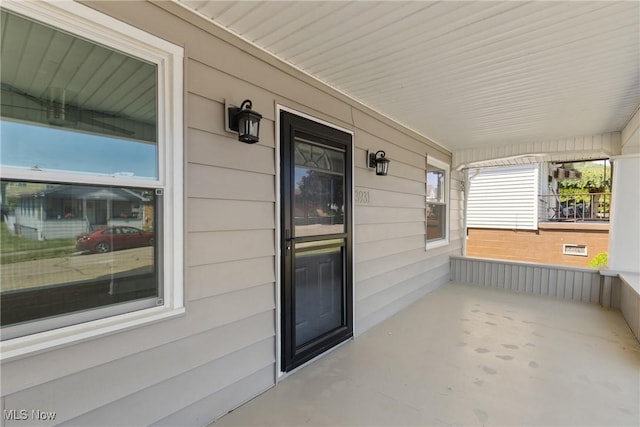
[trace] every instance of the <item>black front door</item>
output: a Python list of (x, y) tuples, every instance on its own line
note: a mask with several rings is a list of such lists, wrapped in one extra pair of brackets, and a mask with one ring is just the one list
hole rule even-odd
[(288, 371), (322, 353), (353, 335), (352, 312), (352, 233), (351, 210), (352, 188), (352, 138), (350, 134), (286, 112), (281, 112), (281, 158), (282, 210), (281, 214), (282, 284), (282, 369)]

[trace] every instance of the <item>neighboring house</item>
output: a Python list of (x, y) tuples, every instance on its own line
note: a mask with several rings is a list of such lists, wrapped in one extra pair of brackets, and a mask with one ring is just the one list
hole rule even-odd
[[(15, 200), (15, 208), (6, 218), (8, 229), (14, 233), (31, 239), (42, 240), (61, 238), (72, 238), (85, 233), (109, 226), (126, 225), (142, 228), (149, 223), (149, 211), (145, 212), (145, 206), (150, 206), (151, 200), (139, 192), (124, 188), (109, 187), (104, 188), (87, 186), (51, 184), (41, 191), (19, 193), (11, 197)], [(11, 182), (7, 191), (11, 193)], [(152, 213), (154, 207), (150, 207)]]
[[(55, 184), (64, 188), (47, 194), (46, 202), (24, 197), (20, 225), (32, 220), (34, 230), (49, 224), (107, 225), (122, 222), (144, 226), (150, 217), (155, 233), (153, 245), (113, 252), (51, 258), (34, 258), (2, 265), (2, 344), (1, 407), (12, 415), (24, 410), (56, 413), (55, 420), (30, 420), (41, 425), (204, 425), (270, 388), (298, 368), (348, 340), (357, 337), (451, 280), (451, 258), (462, 254), (465, 241), (464, 162), (455, 162), (453, 151), (276, 58), (186, 7), (183, 1), (28, 2), (2, 1), (2, 181)], [(261, 114), (259, 142), (245, 145), (230, 128), (228, 116), (248, 98), (253, 111)], [(619, 224), (620, 246), (631, 245), (640, 225), (625, 215)], [(388, 176), (377, 176), (367, 157), (382, 150), (391, 161)], [(366, 14), (345, 15), (344, 23), (369, 35)], [(618, 172), (635, 178), (632, 161), (621, 160)], [(254, 2), (212, 3), (208, 6), (253, 8)], [(638, 251), (637, 246), (621, 256), (623, 269)], [(482, 87), (476, 98), (481, 105), (492, 88)], [(20, 419), (4, 419), (5, 427), (25, 424)], [(638, 209), (638, 199), (630, 197), (625, 208)], [(295, 20), (273, 30), (304, 26)], [(339, 7), (373, 8), (355, 1)], [(572, 147), (562, 154), (576, 157), (582, 153)], [(330, 65), (331, 58), (319, 54), (320, 60)], [(438, 31), (451, 27), (446, 18)], [(615, 154), (627, 153), (619, 143)], [(440, 7), (462, 7), (441, 2)]]
[(538, 226), (538, 217), (540, 186), (540, 165), (532, 164), (475, 169), (468, 169), (469, 179), (467, 210), (467, 228), (483, 228), (521, 230), (536, 230)]
[(598, 197), (607, 200), (607, 210), (611, 195), (592, 196), (590, 201), (576, 201), (576, 197), (561, 197), (558, 193), (558, 183), (566, 174), (567, 178), (579, 176), (575, 171), (566, 170), (550, 163), (532, 163), (528, 164), (468, 169), (468, 184), (466, 218), (467, 236), (466, 254), (470, 256), (580, 266), (587, 266), (590, 259), (597, 254), (608, 251), (608, 209), (605, 216), (597, 217)]

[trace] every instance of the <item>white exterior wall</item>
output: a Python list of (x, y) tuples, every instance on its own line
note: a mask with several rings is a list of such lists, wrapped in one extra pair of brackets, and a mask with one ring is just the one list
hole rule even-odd
[(529, 165), (486, 168), (469, 170), (470, 182), (468, 193), (467, 216), (467, 227), (507, 229), (537, 229), (538, 191), (538, 164)]
[(46, 220), (42, 221), (42, 225), (43, 229), (42, 233), (45, 240), (63, 238), (73, 238), (89, 231), (88, 229), (87, 222), (82, 220), (66, 219), (58, 220), (54, 219), (52, 220)]
[(626, 126), (623, 130), (621, 134), (622, 150), (622, 154), (636, 154), (640, 153), (640, 107), (632, 117)]
[(615, 271), (622, 271), (640, 273), (640, 153), (640, 108), (636, 112), (622, 132), (622, 156), (613, 158), (612, 196), (609, 257), (609, 268)]
[[(276, 105), (281, 105), (354, 131), (354, 190), (369, 193), (354, 209), (355, 335), (360, 334), (449, 280), (449, 254), (460, 254), (462, 245), (460, 173), (452, 173), (450, 245), (425, 252), (425, 201), (426, 155), (450, 163), (452, 155), (441, 147), (276, 60), (171, 2), (87, 2), (89, 6), (184, 48), (185, 160), (185, 272), (185, 315), (35, 354), (2, 362), (2, 408), (33, 408), (57, 412), (56, 420), (38, 425), (204, 425), (274, 385), (277, 377), (278, 326), (277, 229), (278, 224), (276, 173), (278, 154)], [(247, 97), (253, 100), (253, 109), (263, 114), (259, 144), (240, 144), (235, 136), (224, 131), (224, 102), (238, 103)], [(391, 162), (389, 176), (379, 177), (366, 167), (366, 150), (385, 150)], [(5, 421), (6, 427), (35, 425), (24, 421)]]
[(34, 208), (30, 208), (19, 206), (16, 210), (16, 222), (22, 226), (24, 226), (39, 229), (42, 227), (42, 215), (40, 205)]
[(640, 222), (639, 218), (640, 208), (640, 154), (613, 158), (613, 179), (609, 252), (609, 269), (616, 271), (640, 273)]
[(640, 110), (638, 110), (622, 132), (623, 155), (613, 159), (613, 178), (609, 254), (609, 269), (621, 275), (620, 286), (620, 308), (623, 315), (636, 337), (640, 340), (640, 189)]

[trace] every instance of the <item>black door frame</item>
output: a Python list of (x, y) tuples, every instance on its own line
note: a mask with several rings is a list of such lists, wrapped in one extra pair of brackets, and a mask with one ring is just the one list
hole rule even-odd
[[(280, 371), (288, 372), (316, 357), (339, 344), (353, 337), (353, 136), (352, 132), (340, 129), (291, 110), (280, 107), (277, 108), (279, 122), (280, 166), (280, 235), (278, 241), (280, 249), (280, 258), (279, 262), (281, 287), (280, 298)], [(293, 140), (295, 135), (300, 135), (324, 145), (345, 150), (345, 221), (346, 233), (307, 238), (293, 238), (293, 212), (290, 208), (295, 169), (295, 161), (292, 148)], [(343, 325), (300, 347), (295, 348), (295, 305), (293, 289), (294, 249), (295, 243), (318, 240), (325, 240), (333, 238), (344, 238), (344, 263), (343, 267), (344, 293), (344, 308)]]

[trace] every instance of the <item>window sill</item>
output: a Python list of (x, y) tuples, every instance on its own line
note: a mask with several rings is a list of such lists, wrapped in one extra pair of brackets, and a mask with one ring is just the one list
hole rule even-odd
[(129, 313), (44, 332), (13, 339), (0, 343), (0, 359), (3, 363), (90, 340), (108, 335), (180, 316), (185, 313), (185, 307), (173, 308), (158, 307), (136, 312)]
[(425, 245), (425, 250), (429, 250), (449, 245), (449, 243), (448, 239), (443, 239), (435, 241), (429, 242)]

